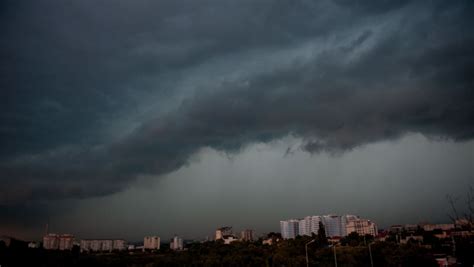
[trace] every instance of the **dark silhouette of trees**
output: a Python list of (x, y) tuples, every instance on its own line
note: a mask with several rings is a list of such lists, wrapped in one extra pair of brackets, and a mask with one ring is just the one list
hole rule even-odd
[[(85, 254), (75, 253), (71, 251), (50, 251), (41, 249), (11, 248), (4, 246), (0, 246), (0, 266), (7, 266), (142, 266), (233, 266), (266, 266), (270, 267), (285, 266), (306, 266), (305, 253), (305, 245), (314, 238), (307, 236), (300, 236), (294, 239), (281, 240), (270, 245), (264, 245), (260, 242), (235, 242), (228, 245), (213, 241), (201, 243), (188, 244), (185, 251), (160, 250), (156, 252), (135, 252), (131, 254), (127, 252), (101, 253), (96, 254), (92, 253)], [(436, 266), (432, 250), (416, 244), (401, 245), (393, 242), (375, 242), (371, 244), (374, 266)], [(371, 266), (367, 246), (364, 245), (363, 237), (354, 234), (349, 236), (348, 241), (358, 241), (359, 245), (337, 246), (338, 266)], [(316, 242), (308, 246), (308, 256), (310, 266), (334, 266), (333, 249), (328, 247), (324, 228), (321, 228)], [(466, 240), (464, 244), (459, 244), (460, 248), (467, 258), (472, 253), (473, 245)], [(463, 259), (463, 263), (469, 263), (469, 258)], [(319, 244), (326, 244), (324, 247)]]
[(449, 194), (446, 197), (449, 204), (451, 208), (451, 213), (447, 215), (454, 224), (458, 223), (462, 221), (462, 224), (457, 226), (469, 231), (474, 227), (474, 187), (470, 186), (465, 196), (464, 201), (464, 206), (460, 206), (458, 200), (459, 202), (459, 197), (455, 197)]
[(317, 243), (319, 247), (326, 247), (328, 246), (328, 242), (326, 234), (325, 228), (322, 222), (319, 222), (319, 227), (317, 237)]
[(357, 232), (353, 232), (351, 233), (350, 233), (345, 237), (341, 239), (341, 244), (345, 246), (365, 246), (374, 240), (374, 237), (371, 235), (360, 236)]

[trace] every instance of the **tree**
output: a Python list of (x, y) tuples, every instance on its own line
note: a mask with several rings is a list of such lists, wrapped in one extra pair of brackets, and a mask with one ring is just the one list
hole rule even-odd
[(319, 222), (319, 226), (317, 238), (317, 242), (318, 246), (322, 247), (326, 247), (328, 245), (328, 241), (326, 235), (325, 228), (322, 222)]
[(467, 194), (466, 192), (465, 201), (465, 206), (460, 213), (458, 209), (459, 207), (457, 204), (458, 198), (448, 194), (447, 196), (447, 200), (450, 205), (451, 209), (451, 214), (448, 214), (449, 218), (453, 221), (454, 225), (460, 221), (464, 221), (462, 227), (470, 231), (474, 224), (474, 188), (470, 185)]
[(363, 240), (360, 235), (356, 232), (351, 232), (351, 233), (342, 239), (341, 240), (341, 244), (344, 245), (355, 246), (359, 246), (361, 242), (361, 240)]

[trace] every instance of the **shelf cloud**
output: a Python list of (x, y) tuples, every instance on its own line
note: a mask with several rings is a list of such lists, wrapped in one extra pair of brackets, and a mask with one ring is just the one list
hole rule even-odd
[(140, 176), (168, 174), (189, 163), (190, 157), (203, 148), (208, 147), (228, 153), (237, 153), (249, 144), (265, 143), (288, 136), (303, 139), (301, 149), (311, 153), (341, 153), (375, 142), (400, 138), (408, 133), (418, 133), (436, 140), (468, 141), (474, 137), (474, 34), (473, 1), (433, 1), (429, 2), (403, 1), (231, 1), (68, 1), (46, 1), (6, 1), (1, 4), (0, 79), (0, 208), (6, 217), (13, 207), (23, 207), (31, 201), (50, 201), (108, 195), (124, 190)]

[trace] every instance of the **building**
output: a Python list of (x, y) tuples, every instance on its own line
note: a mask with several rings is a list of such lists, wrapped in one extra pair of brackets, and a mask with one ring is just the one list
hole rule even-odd
[(400, 241), (400, 244), (406, 244), (411, 241), (412, 242), (419, 243), (419, 244), (423, 243), (424, 237), (420, 235), (411, 235), (409, 236), (404, 237), (406, 238), (402, 238), (398, 241)]
[(223, 239), (225, 235), (232, 235), (232, 227), (228, 227), (226, 226), (224, 227), (218, 228), (215, 233), (215, 240)]
[(355, 215), (346, 215), (342, 216), (336, 215), (330, 215), (318, 216), (307, 216), (302, 219), (295, 220), (295, 219), (280, 221), (280, 228), (283, 239), (295, 238), (297, 235), (304, 236), (310, 236), (313, 234), (318, 234), (320, 222), (324, 225), (326, 234), (329, 237), (334, 238), (347, 236), (348, 233), (353, 232), (357, 232), (360, 234), (370, 234), (376, 237), (377, 233), (377, 228), (375, 224), (369, 220), (362, 219)]
[(366, 235), (371, 235), (375, 237), (377, 234), (377, 225), (369, 220), (357, 218), (358, 219), (352, 219), (346, 222), (346, 234), (351, 234), (349, 233), (355, 232), (361, 236)]
[(43, 248), (47, 250), (55, 250), (59, 249), (59, 235), (51, 233), (44, 235), (43, 238)]
[(474, 221), (472, 219), (464, 218), (459, 218), (461, 219), (456, 219), (454, 224), (456, 229), (472, 229), (474, 226)]
[(32, 242), (34, 241), (28, 243), (28, 248), (30, 248), (35, 249), (40, 247), (40, 244), (37, 242)]
[(221, 239), (225, 242), (223, 243), (227, 245), (229, 244), (236, 241), (240, 241), (239, 240), (236, 236), (232, 235), (225, 235), (223, 239)]
[(144, 237), (144, 249), (147, 250), (159, 250), (160, 248), (160, 237), (156, 236), (146, 236), (148, 237)]
[(280, 221), (280, 226), (281, 234), (283, 239), (290, 239), (295, 238), (298, 234), (299, 236), (299, 221), (301, 220), (291, 219), (290, 220)]
[(419, 227), (417, 224), (405, 224), (404, 226), (404, 230), (409, 233), (414, 233), (418, 231)]
[(455, 229), (455, 225), (453, 224), (424, 224), (423, 227), (424, 231), (430, 231), (439, 230), (446, 231), (450, 231)]
[(275, 243), (279, 242), (281, 239), (281, 234), (275, 233), (271, 233), (267, 235), (266, 238), (263, 239), (262, 244), (267, 245), (273, 245)]
[(127, 246), (126, 245), (126, 241), (121, 239), (85, 239), (80, 241), (80, 248), (81, 252), (111, 252), (114, 250), (125, 250)]
[(59, 250), (72, 250), (72, 249), (74, 245), (74, 236), (69, 234), (64, 234), (59, 236)]
[(250, 229), (246, 229), (242, 231), (241, 232), (241, 240), (246, 241), (253, 241), (254, 239), (254, 231)]
[(319, 230), (319, 223), (323, 221), (322, 220), (321, 216), (311, 216), (311, 233), (317, 234)]
[(389, 232), (392, 233), (401, 233), (404, 229), (403, 225), (392, 225), (391, 227), (390, 225)]
[(310, 236), (314, 233), (315, 234), (317, 234), (319, 229), (319, 222), (321, 222), (322, 221), (321, 216), (306, 216), (306, 217), (300, 220), (299, 219), (298, 234), (301, 236)]
[(102, 248), (97, 249), (98, 251), (102, 250), (103, 251), (107, 251), (111, 252), (113, 249), (113, 240), (102, 240), (101, 242), (93, 243), (96, 244), (101, 244), (102, 246)]
[(342, 237), (346, 235), (345, 224), (345, 220), (346, 219), (341, 216), (337, 215), (326, 215), (322, 216), (322, 221), (324, 225), (327, 237)]
[(170, 249), (173, 250), (183, 250), (184, 246), (183, 243), (183, 239), (178, 237), (179, 236), (174, 236), (171, 240), (170, 245)]
[(43, 237), (43, 248), (47, 250), (72, 250), (74, 244), (75, 238), (74, 240), (74, 235), (68, 234), (64, 234), (60, 235), (58, 234), (50, 233), (44, 236)]
[(117, 250), (119, 251), (126, 250), (127, 248), (127, 242), (125, 240), (121, 239), (115, 239), (117, 240), (113, 240), (113, 250)]
[(303, 219), (299, 220), (298, 232), (300, 236), (311, 236), (311, 216), (307, 216)]

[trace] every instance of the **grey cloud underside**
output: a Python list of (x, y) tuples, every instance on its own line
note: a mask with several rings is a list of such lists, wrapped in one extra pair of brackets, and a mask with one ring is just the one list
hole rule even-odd
[[(292, 134), (304, 140), (303, 149), (313, 153), (322, 151), (339, 153), (370, 143), (399, 137), (409, 132), (418, 132), (433, 138), (445, 138), (461, 141), (474, 137), (474, 40), (471, 2), (421, 4), (402, 1), (373, 5), (360, 1), (281, 1), (245, 2), (207, 1), (201, 4), (169, 2), (119, 2), (115, 5), (92, 2), (69, 4), (46, 1), (18, 7), (11, 3), (3, 9), (2, 19), (7, 22), (2, 30), (1, 53), (1, 90), (0, 169), (0, 203), (15, 205), (24, 201), (72, 198), (107, 195), (122, 190), (139, 175), (162, 175), (181, 168), (203, 146), (232, 153), (251, 143), (266, 142)], [(155, 105), (172, 105), (167, 111), (142, 118), (135, 129), (121, 138), (112, 138), (106, 129), (124, 116), (139, 111), (144, 99), (157, 95)], [(212, 66), (201, 76), (208, 80), (204, 85), (197, 82), (193, 91), (183, 93), (162, 80), (187, 79), (183, 75), (201, 70), (205, 66)], [(213, 72), (212, 64), (225, 64), (223, 72)], [(221, 77), (227, 68), (230, 77)]]

